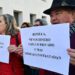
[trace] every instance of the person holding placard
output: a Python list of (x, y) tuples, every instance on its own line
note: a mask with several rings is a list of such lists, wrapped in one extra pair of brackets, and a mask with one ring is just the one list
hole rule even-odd
[[(51, 20), (51, 23), (55, 25), (55, 24), (66, 23), (70, 23), (70, 43), (71, 41), (70, 46), (72, 48), (68, 48), (67, 51), (68, 55), (69, 53), (70, 59), (70, 64), (69, 71), (69, 75), (75, 75), (75, 20), (74, 16), (75, 12), (74, 13), (75, 7), (75, 0), (53, 0), (51, 7), (43, 12), (44, 13), (50, 16)], [(41, 69), (40, 71), (40, 75), (62, 75), (54, 72), (48, 71)]]
[[(21, 40), (19, 32), (19, 28), (16, 26), (16, 22), (14, 17), (12, 15), (8, 14), (2, 14), (4, 15), (0, 15), (0, 35), (10, 35), (11, 37), (10, 42), (10, 46), (8, 48), (10, 54), (9, 63), (8, 64), (6, 63), (0, 62), (0, 75), (24, 75), (23, 62), (22, 57), (20, 53), (23, 53), (19, 51), (22, 51), (21, 45), (19, 44), (21, 44)], [(19, 47), (17, 46), (20, 45)]]

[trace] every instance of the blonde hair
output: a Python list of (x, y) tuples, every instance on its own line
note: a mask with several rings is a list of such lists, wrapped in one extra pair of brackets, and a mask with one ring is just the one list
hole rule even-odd
[(19, 30), (17, 26), (15, 18), (11, 15), (9, 14), (4, 14), (0, 16), (4, 16), (3, 17), (6, 24), (6, 33), (4, 34), (6, 34), (9, 35), (7, 34), (14, 35), (19, 31)]

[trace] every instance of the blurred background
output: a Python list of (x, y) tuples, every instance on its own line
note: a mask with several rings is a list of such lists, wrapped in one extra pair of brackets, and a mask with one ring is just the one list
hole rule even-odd
[(8, 14), (6, 13), (13, 15), (15, 18), (17, 22), (18, 26), (20, 26), (23, 22), (27, 22), (31, 24), (32, 25), (33, 25), (35, 20), (38, 18), (45, 20), (49, 23), (50, 22), (49, 19), (50, 17), (44, 14), (43, 15), (43, 11), (51, 6), (52, 0), (0, 0), (0, 15), (3, 14)]

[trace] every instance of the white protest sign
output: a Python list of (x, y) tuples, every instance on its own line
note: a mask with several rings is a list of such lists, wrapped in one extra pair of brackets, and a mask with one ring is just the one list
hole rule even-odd
[(9, 56), (8, 47), (10, 43), (10, 36), (8, 35), (0, 35), (0, 62), (9, 63)]
[(22, 41), (24, 52), (24, 56), (23, 54), (24, 60), (24, 64), (25, 64), (36, 67), (41, 68), (52, 71), (60, 73), (66, 75), (68, 75), (69, 67), (69, 57), (67, 53), (67, 49), (70, 48), (70, 44), (69, 31), (69, 24), (65, 23), (67, 24), (64, 23), (64, 24), (53, 25), (41, 26), (26, 28), (24, 28), (20, 30), (21, 34)]

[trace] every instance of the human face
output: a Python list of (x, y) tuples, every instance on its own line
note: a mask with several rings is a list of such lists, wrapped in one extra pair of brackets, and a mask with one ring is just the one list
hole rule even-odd
[(34, 23), (34, 26), (40, 26), (42, 24), (38, 21)]
[(71, 11), (70, 12), (62, 9), (60, 10), (52, 10), (50, 14), (51, 20), (52, 25), (53, 24), (66, 23), (72, 23), (73, 22), (73, 18), (71, 17), (73, 17)]
[(5, 34), (6, 28), (6, 24), (3, 16), (0, 16), (0, 35), (3, 34)]

